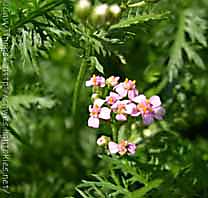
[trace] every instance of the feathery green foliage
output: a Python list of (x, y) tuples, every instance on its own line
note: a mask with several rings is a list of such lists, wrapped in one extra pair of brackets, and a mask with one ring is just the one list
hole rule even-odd
[[(208, 59), (207, 55), (208, 25), (208, 4), (206, 0), (193, 1), (189, 0), (161, 0), (157, 2), (129, 0), (97, 0), (91, 1), (93, 6), (102, 3), (112, 4), (117, 3), (122, 7), (122, 13), (117, 22), (95, 26), (88, 19), (83, 20), (77, 17), (74, 10), (75, 0), (14, 0), (8, 1), (9, 23), (9, 39), (8, 43), (9, 61), (9, 95), (8, 99), (10, 140), (9, 185), (10, 197), (23, 198), (81, 197), (85, 198), (106, 197), (118, 198), (122, 197), (131, 198), (148, 197), (161, 198), (165, 197), (204, 198), (208, 197), (208, 186), (207, 181), (208, 165), (207, 137), (208, 121), (208, 75), (207, 71)], [(147, 127), (141, 132), (138, 122), (133, 126), (126, 125), (119, 130), (120, 140), (127, 133), (140, 133), (144, 140), (139, 143), (135, 156), (121, 157), (104, 156), (96, 146), (96, 138), (102, 133), (109, 134), (109, 126), (103, 126), (97, 131), (87, 128), (89, 97), (89, 92), (84, 88), (85, 82), (93, 73), (106, 75), (117, 75), (134, 79), (138, 82), (140, 94), (144, 92), (149, 96), (156, 94), (160, 95), (167, 111), (165, 120)], [(3, 19), (1, 9), (0, 26), (0, 46), (2, 50), (5, 31), (2, 25)], [(0, 78), (2, 79), (3, 55), (1, 51), (0, 62)], [(8, 197), (7, 193), (0, 187), (0, 197)], [(0, 109), (2, 109), (2, 84), (0, 84)], [(2, 111), (0, 117), (2, 122)]]

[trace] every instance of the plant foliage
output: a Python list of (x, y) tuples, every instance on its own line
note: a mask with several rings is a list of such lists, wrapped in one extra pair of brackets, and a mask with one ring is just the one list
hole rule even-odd
[[(162, 0), (158, 1), (114, 0), (94, 0), (90, 3), (94, 7), (102, 3), (119, 5), (122, 11), (118, 18), (111, 22), (93, 24), (90, 17), (82, 19), (76, 15), (74, 7), (78, 1), (72, 0), (14, 0), (8, 2), (9, 36), (8, 40), (9, 88), (8, 106), (9, 110), (9, 128), (10, 136), (9, 189), (10, 195), (0, 187), (0, 197), (30, 198), (63, 197), (81, 197), (86, 198), (103, 197), (121, 198), (162, 197), (204, 198), (208, 197), (208, 186), (207, 182), (208, 164), (207, 137), (208, 121), (208, 75), (207, 70), (208, 60), (207, 56), (208, 28), (207, 22), (208, 16), (208, 4), (206, 0), (193, 1), (189, 0)], [(87, 127), (88, 109), (90, 94), (84, 86), (86, 81), (93, 73), (106, 76), (113, 75), (118, 75), (122, 78), (127, 76), (138, 81), (140, 93), (144, 92), (149, 96), (157, 94), (161, 96), (167, 112), (164, 120), (147, 127), (141, 132), (138, 123), (121, 127), (120, 132), (127, 130), (131, 133), (140, 133), (143, 139), (139, 143), (136, 155), (123, 157), (103, 155), (96, 145), (96, 139), (102, 132), (108, 135), (109, 125), (103, 126), (98, 130), (92, 130)], [(3, 24), (3, 9), (0, 11), (0, 48), (3, 49), (3, 39), (6, 33)], [(1, 50), (0, 63), (0, 78), (2, 82), (4, 54)], [(0, 109), (2, 110), (3, 100), (3, 87), (0, 83)], [(1, 0), (0, 8), (6, 3)], [(0, 120), (4, 119), (1, 111)]]

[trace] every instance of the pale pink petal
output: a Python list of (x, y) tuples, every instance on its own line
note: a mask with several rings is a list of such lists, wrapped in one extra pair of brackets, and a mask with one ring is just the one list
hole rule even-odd
[(150, 99), (150, 103), (154, 106), (152, 107), (157, 107), (161, 105), (161, 101), (159, 96), (152, 96)]
[(147, 114), (143, 115), (143, 122), (145, 125), (149, 125), (154, 121), (153, 116), (152, 114)]
[(110, 92), (110, 96), (115, 97), (117, 100), (122, 98), (121, 97), (119, 94), (118, 94), (114, 92)]
[(131, 112), (131, 116), (136, 117), (142, 114), (136, 109), (133, 109), (132, 114)]
[(142, 95), (137, 96), (133, 99), (132, 100), (137, 103), (141, 103), (146, 101), (146, 96), (141, 94)]
[(93, 85), (91, 80), (87, 80), (89, 81), (86, 81), (85, 85), (88, 87)]
[(122, 114), (117, 114), (116, 116), (116, 120), (122, 121), (126, 121), (127, 119), (126, 115)]
[(105, 100), (109, 105), (113, 105), (115, 102), (121, 98), (120, 95), (116, 94), (118, 93), (110, 92), (110, 96), (107, 96)]
[(98, 118), (90, 117), (88, 120), (88, 126), (94, 128), (99, 128), (99, 119)]
[(131, 155), (135, 154), (136, 150), (136, 145), (132, 143), (128, 143), (127, 148), (128, 151), (130, 155)]
[(123, 83), (118, 84), (115, 88), (115, 91), (122, 97), (128, 96), (127, 95), (127, 91), (124, 87)]
[(101, 99), (95, 99), (94, 104), (95, 105), (99, 106), (100, 108), (105, 102), (105, 100)]
[(101, 136), (101, 137), (97, 139), (97, 143), (100, 147), (101, 146), (107, 143), (107, 140), (105, 136)]
[(111, 108), (112, 110), (113, 108), (113, 110), (117, 108), (119, 103), (121, 102), (119, 101), (118, 101), (112, 105)]
[(121, 103), (126, 105), (130, 103), (132, 101), (128, 100), (123, 100), (119, 102), (121, 102)]
[(114, 78), (116, 79), (114, 80), (119, 81), (120, 77), (119, 78), (118, 76)]
[(100, 87), (105, 87), (105, 78), (101, 77), (98, 78), (98, 83)]
[(158, 108), (154, 108), (154, 117), (159, 120), (162, 120), (165, 113), (165, 109), (162, 107), (156, 107)]
[(135, 89), (131, 90), (129, 90), (128, 93), (128, 98), (132, 100), (137, 96), (138, 96), (138, 91)]
[(102, 107), (99, 115), (99, 118), (106, 120), (110, 119), (110, 115), (111, 111), (109, 108), (105, 107), (103, 107), (103, 109)]
[(131, 115), (134, 110), (135, 108), (136, 110), (136, 105), (133, 103), (129, 103), (131, 104), (127, 104), (126, 107), (126, 113)]
[(108, 147), (111, 154), (115, 154), (119, 151), (118, 146), (119, 145), (115, 143), (111, 141), (111, 142), (108, 143)]

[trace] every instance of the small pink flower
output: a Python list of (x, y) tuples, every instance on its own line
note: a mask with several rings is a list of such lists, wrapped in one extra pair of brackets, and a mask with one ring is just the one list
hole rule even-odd
[[(147, 125), (151, 124), (154, 120), (155, 119), (161, 120), (163, 117), (165, 113), (165, 109), (162, 107), (161, 106), (161, 102), (159, 96), (152, 96), (149, 100), (143, 95), (139, 95), (132, 100), (137, 103), (138, 103), (136, 107), (136, 108), (132, 106), (132, 112), (131, 115), (140, 115), (141, 113), (143, 120), (144, 124)], [(129, 108), (127, 109), (131, 109), (131, 107), (127, 107)], [(127, 112), (129, 113), (130, 110)], [(134, 114), (133, 112), (134, 110)]]
[(111, 108), (116, 114), (116, 120), (123, 121), (127, 120), (127, 114), (126, 105), (131, 101), (127, 100), (122, 100), (124, 101), (118, 101), (111, 106)]
[(88, 120), (88, 126), (94, 128), (99, 128), (99, 123), (100, 125), (99, 119), (109, 120), (110, 119), (110, 115), (111, 111), (109, 108), (105, 107), (101, 107), (104, 103), (105, 101), (101, 99), (96, 99), (94, 102), (93, 106), (90, 105), (89, 107), (90, 117)]
[(133, 103), (130, 103), (126, 105), (126, 112), (133, 117), (136, 117), (140, 115), (141, 114), (138, 108), (137, 109), (137, 105)]
[(125, 140), (121, 140), (119, 144), (118, 145), (118, 149), (120, 150), (117, 152), (121, 155), (122, 155), (126, 154), (127, 150), (127, 148), (126, 148), (128, 144), (129, 143)]
[(106, 84), (113, 87), (117, 85), (120, 78), (120, 77), (111, 76), (111, 78), (110, 76), (107, 80), (106, 78)]
[(93, 75), (90, 79), (91, 80), (86, 81), (86, 85), (87, 87), (94, 86), (101, 87), (105, 87), (105, 78), (104, 78), (100, 76)]
[(136, 145), (132, 143), (128, 143), (127, 148), (128, 153), (131, 155), (135, 154), (136, 150)]
[(118, 144), (117, 144), (114, 142), (110, 141), (108, 144), (108, 148), (111, 154), (115, 154), (119, 151)]
[(119, 95), (113, 92), (110, 92), (110, 95), (106, 97), (106, 100), (107, 104), (112, 105), (121, 98)]
[(97, 139), (97, 143), (99, 146), (106, 145), (108, 141), (108, 137), (102, 135), (101, 137)]
[(121, 140), (118, 145), (117, 143), (116, 143), (112, 141), (109, 142), (108, 145), (109, 152), (112, 154), (116, 154), (117, 153), (122, 156), (126, 154), (127, 152), (130, 156), (131, 155), (135, 154), (136, 150), (136, 145), (132, 143), (127, 143), (129, 142), (125, 140)]
[(135, 86), (136, 81), (134, 79), (134, 81), (126, 79), (123, 83), (121, 83), (114, 87), (115, 90), (122, 98), (127, 96), (128, 94), (128, 98), (131, 100), (137, 96), (138, 94), (138, 90), (136, 88), (136, 84)]

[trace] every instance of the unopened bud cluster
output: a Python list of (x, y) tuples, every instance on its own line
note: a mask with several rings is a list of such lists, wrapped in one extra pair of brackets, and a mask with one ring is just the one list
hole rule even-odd
[(92, 24), (96, 26), (98, 26), (109, 25), (117, 22), (119, 18), (121, 13), (121, 9), (119, 5), (118, 4), (114, 4), (110, 5), (106, 4), (107, 3), (100, 4), (93, 6), (89, 0), (79, 0), (75, 5), (74, 10), (77, 17), (82, 20), (88, 21)]

